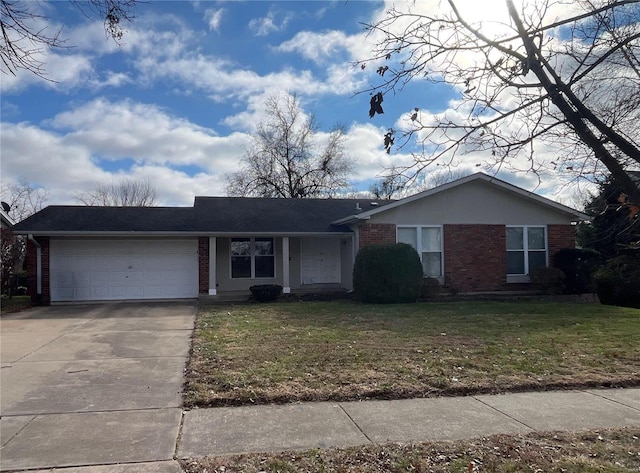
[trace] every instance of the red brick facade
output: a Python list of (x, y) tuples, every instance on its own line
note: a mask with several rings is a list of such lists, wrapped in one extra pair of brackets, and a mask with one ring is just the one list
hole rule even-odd
[(51, 299), (50, 292), (50, 268), (49, 264), (50, 260), (50, 242), (49, 237), (38, 237), (34, 239), (41, 245), (41, 263), (42, 285), (42, 291), (41, 295), (37, 295), (37, 247), (33, 241), (27, 239), (27, 249), (26, 258), (28, 294), (31, 298), (34, 304), (50, 304)]
[(359, 233), (359, 248), (371, 245), (390, 244), (396, 243), (396, 225), (392, 224), (363, 224), (358, 227)]
[(445, 262), (445, 284), (461, 292), (502, 291), (506, 282), (506, 231), (504, 225), (443, 225), (443, 246)]
[(198, 251), (199, 285), (199, 294), (208, 294), (209, 288), (209, 237), (198, 237)]
[(553, 265), (553, 257), (558, 250), (565, 248), (575, 248), (576, 235), (575, 234), (576, 227), (572, 225), (562, 225), (557, 224), (553, 225), (548, 225), (548, 247), (549, 265)]
[[(520, 289), (529, 286), (520, 284), (508, 284), (506, 276), (506, 225), (455, 224), (457, 225), (443, 225), (444, 277), (445, 285), (464, 293), (473, 292), (484, 292)], [(396, 242), (396, 226), (392, 224), (364, 224), (359, 226), (359, 247), (378, 244), (391, 244)], [(560, 248), (575, 248), (575, 227), (571, 225), (547, 225), (548, 250), (549, 264), (553, 263), (553, 256)]]

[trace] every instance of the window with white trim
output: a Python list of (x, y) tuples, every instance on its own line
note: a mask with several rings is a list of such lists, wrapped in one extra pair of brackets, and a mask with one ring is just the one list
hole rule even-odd
[(547, 247), (546, 228), (543, 226), (507, 226), (506, 231), (507, 263), (507, 275), (529, 275), (531, 270), (541, 267), (547, 267)]
[(231, 241), (231, 277), (235, 279), (238, 278), (271, 278), (275, 277), (275, 263), (274, 238), (233, 238)]
[(415, 248), (419, 255), (422, 263), (423, 271), (424, 276), (439, 278), (443, 275), (442, 226), (399, 226), (397, 229), (397, 237), (396, 241), (400, 243), (406, 243)]

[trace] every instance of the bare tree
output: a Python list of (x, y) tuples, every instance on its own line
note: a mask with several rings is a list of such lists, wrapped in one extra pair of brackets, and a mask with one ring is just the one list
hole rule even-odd
[[(405, 126), (400, 130), (391, 130), (385, 137), (385, 145), (400, 147), (416, 142), (422, 150), (414, 156), (414, 162), (400, 170), (410, 180), (431, 164), (456, 165), (461, 154), (481, 151), (483, 157), (476, 164), (486, 169), (535, 172), (539, 177), (553, 171), (572, 179), (611, 175), (619, 184), (630, 202), (640, 202), (640, 190), (627, 173), (640, 166), (640, 0), (530, 0), (517, 9), (513, 0), (505, 0), (501, 9), (492, 4), (491, 17), (482, 21), (465, 14), (461, 0), (442, 0), (439, 7), (427, 2), (415, 2), (404, 9), (391, 8), (381, 20), (365, 26), (378, 43), (372, 57), (361, 63), (362, 68), (370, 63), (377, 67), (380, 83), (372, 86), (372, 114), (381, 113), (383, 96), (400, 91), (407, 82), (426, 81), (449, 84), (460, 93), (447, 113), (431, 114), (415, 108), (406, 114)], [(553, 158), (544, 157), (543, 148), (555, 152)]]
[(377, 182), (370, 186), (369, 191), (377, 199), (383, 199), (402, 198), (449, 183), (467, 176), (471, 174), (470, 170), (445, 168), (434, 172), (426, 173), (421, 173), (413, 178), (411, 184), (407, 184), (408, 179), (396, 168), (392, 167), (387, 175)]
[(109, 206), (132, 207), (147, 207), (154, 206), (158, 197), (158, 193), (156, 189), (151, 186), (148, 180), (124, 179), (116, 183), (104, 184), (98, 185), (94, 191), (82, 193), (76, 193), (73, 198), (83, 205), (92, 206)]
[[(24, 69), (46, 79), (43, 57), (49, 49), (58, 49), (67, 47), (65, 41), (60, 37), (61, 29), (49, 33), (42, 24), (47, 18), (39, 12), (39, 6), (37, 2), (22, 0), (0, 0), (0, 57), (2, 61), (2, 72), (15, 75), (19, 69)], [(86, 17), (98, 17), (104, 22), (105, 34), (117, 42), (121, 40), (125, 32), (123, 24), (133, 19), (133, 8), (138, 0), (91, 0), (77, 1), (71, 1)]]
[[(24, 179), (14, 184), (3, 186), (0, 193), (2, 202), (7, 203), (9, 208), (8, 215), (16, 222), (20, 221), (42, 209), (48, 197), (47, 193), (44, 189), (34, 187)], [(0, 275), (2, 283), (2, 292), (11, 294), (12, 276), (18, 271), (26, 253), (26, 242), (24, 237), (14, 235), (10, 228), (3, 228), (0, 237)]]
[(317, 126), (313, 116), (307, 117), (303, 114), (296, 96), (287, 95), (284, 97), (272, 96), (267, 99), (265, 105), (266, 119), (260, 123), (252, 137), (252, 143), (245, 151), (245, 155), (237, 172), (226, 176), (228, 181), (227, 194), (234, 196), (250, 196), (292, 198), (326, 197), (348, 188), (348, 176), (352, 164), (344, 157), (343, 144), (345, 137), (342, 128), (338, 127), (331, 131), (323, 144), (319, 143)]
[(10, 208), (8, 214), (15, 222), (19, 222), (32, 215), (42, 209), (49, 197), (48, 193), (45, 189), (34, 186), (25, 179), (20, 179), (18, 182), (2, 186), (0, 193), (2, 201), (7, 203)]

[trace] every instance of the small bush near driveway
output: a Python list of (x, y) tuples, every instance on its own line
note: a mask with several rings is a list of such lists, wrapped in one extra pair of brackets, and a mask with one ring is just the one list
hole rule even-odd
[(346, 301), (204, 306), (199, 309), (185, 388), (185, 406), (205, 406), (316, 400), (349, 400), (371, 398), (381, 399), (570, 387), (640, 385), (640, 310), (595, 304), (511, 302), (459, 302), (369, 305)]

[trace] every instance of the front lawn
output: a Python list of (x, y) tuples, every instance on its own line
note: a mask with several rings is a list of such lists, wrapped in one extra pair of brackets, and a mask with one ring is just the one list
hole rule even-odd
[(594, 304), (575, 304), (536, 302), (457, 302), (390, 305), (366, 305), (347, 301), (221, 305), (202, 306), (199, 310), (185, 389), (185, 406), (192, 407), (275, 402), (401, 398), (570, 387), (640, 385), (640, 310)]

